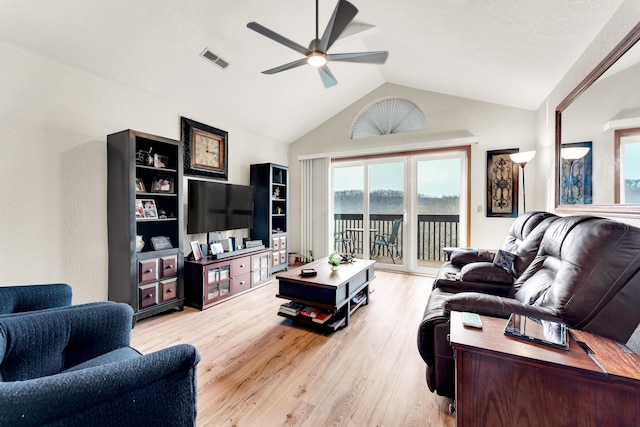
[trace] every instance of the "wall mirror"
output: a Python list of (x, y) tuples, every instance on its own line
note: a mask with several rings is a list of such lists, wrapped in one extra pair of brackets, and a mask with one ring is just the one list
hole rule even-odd
[(556, 108), (556, 182), (555, 189), (556, 211), (571, 213), (583, 212), (609, 214), (640, 215), (640, 42), (640, 22), (614, 49)]

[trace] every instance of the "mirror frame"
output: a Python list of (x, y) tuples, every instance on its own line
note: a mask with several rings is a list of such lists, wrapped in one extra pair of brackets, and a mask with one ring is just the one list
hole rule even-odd
[[(557, 213), (575, 214), (582, 213), (609, 215), (632, 216), (640, 216), (640, 204), (619, 205), (613, 204), (573, 205), (560, 205), (560, 198), (559, 168), (560, 160), (561, 136), (562, 125), (561, 122), (562, 112), (567, 108), (601, 76), (640, 39), (640, 23), (638, 23), (622, 40), (579, 84), (557, 107), (555, 113), (555, 209)], [(619, 177), (619, 165), (617, 161), (614, 166), (615, 170)]]

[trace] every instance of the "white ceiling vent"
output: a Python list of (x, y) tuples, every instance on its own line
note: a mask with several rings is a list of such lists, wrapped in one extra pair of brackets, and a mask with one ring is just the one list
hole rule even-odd
[(229, 63), (212, 52), (207, 48), (205, 48), (201, 55), (203, 57), (221, 68), (224, 69), (229, 65)]

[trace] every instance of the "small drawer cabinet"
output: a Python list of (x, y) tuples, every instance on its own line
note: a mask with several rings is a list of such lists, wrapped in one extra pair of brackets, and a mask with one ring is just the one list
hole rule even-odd
[(288, 261), (287, 248), (287, 239), (286, 235), (279, 235), (272, 238), (273, 260), (273, 266), (279, 270), (287, 266)]
[(138, 308), (141, 310), (160, 304), (170, 302), (178, 298), (178, 280), (177, 273), (178, 255), (169, 255), (162, 257), (138, 260), (138, 283), (139, 289)]
[(271, 281), (271, 251), (263, 248), (256, 250), (235, 251), (238, 253), (226, 253), (215, 259), (210, 257), (199, 260), (185, 260), (185, 289), (186, 303), (190, 306), (203, 310), (238, 295), (265, 284)]

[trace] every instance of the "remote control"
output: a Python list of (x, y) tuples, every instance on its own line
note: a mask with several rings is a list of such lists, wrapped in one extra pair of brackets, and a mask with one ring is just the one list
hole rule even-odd
[(463, 311), (462, 316), (463, 325), (475, 328), (482, 328), (482, 323), (480, 317), (477, 313), (464, 312)]

